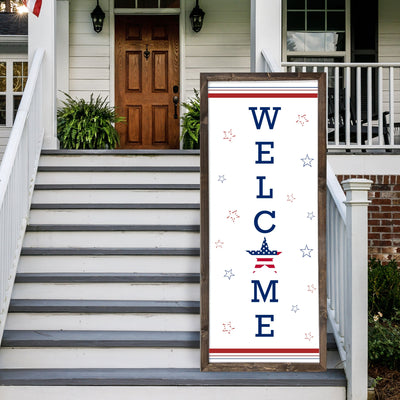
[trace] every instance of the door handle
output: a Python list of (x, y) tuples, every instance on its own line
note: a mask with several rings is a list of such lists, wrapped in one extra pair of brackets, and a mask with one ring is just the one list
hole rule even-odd
[(173, 96), (174, 110), (175, 108), (174, 115), (174, 119), (177, 119), (178, 117), (177, 112), (177, 108), (179, 100), (178, 96)]

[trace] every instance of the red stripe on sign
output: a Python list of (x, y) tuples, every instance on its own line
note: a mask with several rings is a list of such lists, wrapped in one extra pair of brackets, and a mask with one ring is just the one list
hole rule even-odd
[(246, 349), (242, 348), (232, 349), (223, 349), (219, 348), (221, 349), (209, 349), (209, 354), (213, 353), (213, 354), (217, 353), (221, 354), (222, 353), (261, 353), (265, 354), (270, 353), (311, 353), (316, 354), (314, 353), (319, 353), (319, 349), (301, 349), (297, 348), (279, 349), (280, 348), (274, 349)]
[(210, 98), (317, 98), (319, 94), (315, 93), (209, 93), (208, 96)]
[(273, 260), (273, 258), (257, 258), (257, 261), (260, 262), (272, 262)]

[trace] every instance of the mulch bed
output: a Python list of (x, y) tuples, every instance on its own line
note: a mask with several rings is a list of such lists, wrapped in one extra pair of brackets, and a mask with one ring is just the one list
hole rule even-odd
[(375, 366), (369, 366), (369, 376), (374, 378), (378, 378), (377, 384), (375, 388), (375, 392), (376, 400), (400, 400), (400, 370), (391, 370), (386, 367), (377, 365)]

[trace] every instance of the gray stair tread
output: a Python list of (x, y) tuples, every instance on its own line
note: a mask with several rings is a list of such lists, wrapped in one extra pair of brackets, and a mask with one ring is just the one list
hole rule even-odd
[(176, 256), (200, 256), (200, 248), (68, 248), (44, 248), (36, 247), (34, 248), (26, 247), (22, 248), (21, 255), (51, 256), (54, 255), (94, 255), (98, 256), (102, 255), (105, 256), (118, 255), (123, 256), (136, 255), (151, 256), (155, 255)]
[(29, 224), (25, 230), (30, 232), (45, 231), (181, 231), (200, 232), (200, 225), (137, 225), (117, 224), (119, 225), (105, 224)]
[(148, 209), (146, 210), (153, 209), (200, 209), (200, 203), (154, 203), (145, 204), (123, 203), (55, 203), (32, 203), (31, 209)]
[(159, 332), (155, 331), (82, 331), (74, 330), (70, 331), (60, 330), (5, 330), (3, 336), (2, 347), (65, 347), (116, 347), (120, 348), (125, 347), (145, 347), (150, 348), (157, 347), (186, 348), (200, 348), (200, 336), (199, 332), (170, 331)]
[(109, 166), (105, 165), (103, 166), (38, 166), (38, 172), (176, 172), (180, 173), (193, 172), (200, 172), (200, 166)]
[(200, 190), (200, 184), (102, 184), (91, 184), (36, 184), (34, 189), (37, 190)]
[(200, 310), (200, 303), (197, 301), (146, 301), (124, 300), (60, 300), (48, 299), (44, 300), (26, 299), (11, 299), (9, 311), (13, 313), (17, 312), (22, 313), (30, 312), (35, 313), (168, 313), (173, 314), (177, 313), (194, 314), (199, 314)]
[(53, 386), (66, 386), (70, 385), (83, 386), (201, 386), (290, 386), (294, 387), (307, 386), (313, 387), (322, 386), (346, 386), (346, 379), (343, 370), (334, 369), (323, 372), (202, 372), (196, 368), (184, 369), (180, 368), (166, 369), (75, 369), (0, 369), (0, 385)]
[(66, 149), (58, 150), (52, 150), (42, 150), (41, 153), (43, 155), (69, 155), (73, 156), (86, 155), (108, 155), (112, 156), (119, 155), (173, 155), (181, 156), (192, 155), (199, 155), (201, 150), (189, 150), (173, 149), (165, 150), (143, 149), (133, 150), (123, 149), (111, 150), (107, 149), (101, 150), (70, 150)]
[(110, 283), (122, 282), (129, 283), (200, 283), (200, 274), (196, 273), (17, 273), (15, 283), (34, 283), (38, 282), (43, 283)]

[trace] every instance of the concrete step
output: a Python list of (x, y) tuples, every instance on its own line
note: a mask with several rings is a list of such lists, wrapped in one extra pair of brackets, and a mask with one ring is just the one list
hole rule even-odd
[(24, 248), (35, 247), (46, 247), (51, 248), (64, 247), (97, 248), (106, 247), (123, 248), (132, 246), (144, 248), (157, 248), (174, 247), (179, 248), (196, 247), (200, 247), (200, 241), (199, 226), (185, 225), (178, 226), (166, 225), (150, 226), (143, 225), (137, 226), (119, 225), (115, 226), (109, 225), (31, 225), (27, 229), (23, 242)]
[(74, 167), (44, 166), (38, 168), (38, 172), (35, 184), (108, 184), (185, 184), (200, 184), (200, 167), (101, 167)]
[(29, 221), (30, 224), (118, 224), (137, 225), (141, 224), (154, 225), (200, 225), (200, 219), (199, 204), (114, 204), (67, 204), (33, 204), (30, 212)]
[(199, 150), (165, 150), (161, 151), (145, 150), (52, 150), (42, 150), (39, 166), (134, 166), (200, 166)]
[[(168, 253), (164, 249), (163, 254), (157, 254), (157, 251), (147, 252), (143, 251), (141, 255), (131, 249), (126, 249), (126, 255), (121, 255), (122, 250), (118, 250), (120, 255), (105, 251), (98, 250), (91, 255), (81, 255), (74, 253), (72, 248), (68, 252), (64, 249), (60, 249), (59, 253), (63, 252), (67, 255), (58, 255), (45, 249), (23, 249), (23, 254), (20, 258), (18, 268), (19, 273), (95, 273), (108, 273), (112, 271), (115, 273), (147, 273), (151, 271), (154, 273), (198, 273), (200, 269), (199, 249), (193, 249), (186, 254), (180, 254), (174, 255), (172, 251)], [(81, 253), (83, 249), (75, 249)], [(117, 248), (112, 252), (117, 254)], [(26, 255), (31, 252), (35, 255)]]

